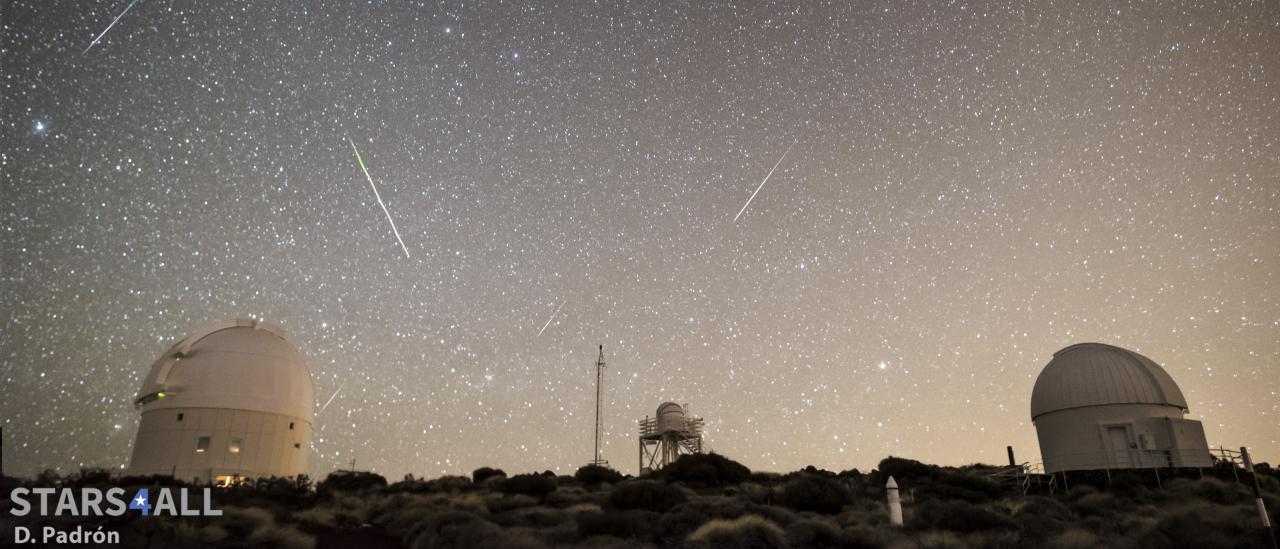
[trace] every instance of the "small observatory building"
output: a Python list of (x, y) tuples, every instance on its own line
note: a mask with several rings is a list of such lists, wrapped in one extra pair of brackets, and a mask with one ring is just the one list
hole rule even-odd
[(639, 471), (643, 474), (658, 470), (676, 461), (680, 455), (702, 453), (702, 434), (704, 423), (702, 418), (691, 416), (688, 412), (688, 407), (672, 402), (664, 402), (657, 409), (655, 417), (651, 418), (647, 417), (639, 422)]
[(1183, 418), (1189, 410), (1185, 397), (1168, 373), (1151, 359), (1132, 351), (1099, 343), (1082, 343), (1067, 347), (1055, 353), (1036, 380), (1031, 399), (1031, 416), (1037, 431), (1045, 472), (1166, 467), (1212, 467), (1213, 463), (1201, 422)]
[(313, 388), (310, 375), (299, 352), (280, 328), (251, 320), (239, 320), (201, 329), (170, 347), (152, 366), (134, 403), (142, 415), (129, 469), (133, 475), (171, 475), (177, 479), (226, 485), (250, 478), (291, 477), (309, 473), (308, 457), (314, 409)]

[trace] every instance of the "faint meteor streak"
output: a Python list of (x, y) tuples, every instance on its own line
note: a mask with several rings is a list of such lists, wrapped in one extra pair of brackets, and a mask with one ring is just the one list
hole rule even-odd
[(535, 337), (540, 337), (542, 334), (560, 311), (564, 303), (562, 302), (547, 320), (544, 325)]
[(734, 218), (735, 223), (749, 205), (754, 198), (767, 182), (774, 172), (796, 144), (794, 141), (793, 143), (784, 153), (775, 164), (755, 190), (748, 200)]
[(371, 187), (379, 204), (382, 208), (396, 237), (406, 256), (406, 258), (410, 258), (410, 254), (401, 237), (388, 210), (379, 193), (364, 163), (360, 154), (353, 141), (348, 136), (348, 140), (352, 147), (359, 164)]
[(317, 416), (323, 413), (336, 397), (343, 387), (341, 384), (338, 389), (331, 396), (316, 414)]
[(139, 0), (132, 0), (125, 10), (115, 17), (108, 27), (101, 32), (82, 53), (82, 55), (86, 54), (93, 46), (97, 44), (100, 40), (132, 7)]

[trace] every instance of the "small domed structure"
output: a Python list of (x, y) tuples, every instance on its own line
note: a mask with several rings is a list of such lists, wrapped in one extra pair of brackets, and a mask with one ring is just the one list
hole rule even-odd
[(673, 402), (665, 402), (658, 407), (656, 414), (657, 422), (656, 427), (657, 433), (681, 432), (686, 430), (685, 411), (681, 405)]
[(640, 432), (639, 442), (640, 474), (644, 474), (658, 470), (676, 461), (680, 455), (702, 453), (702, 431), (705, 423), (702, 418), (689, 416), (687, 406), (668, 401), (660, 404), (654, 418), (647, 417), (639, 422)]
[(1099, 343), (1082, 343), (1059, 350), (1037, 378), (1031, 397), (1031, 417), (1036, 426), (1045, 472), (1160, 467), (1210, 467), (1212, 462), (1201, 422), (1182, 418), (1189, 410), (1182, 392), (1165, 370), (1149, 358), (1132, 351)]
[(171, 475), (178, 479), (229, 485), (243, 478), (290, 477), (307, 473), (314, 404), (313, 389), (309, 373), (299, 353), (280, 328), (249, 320), (239, 320), (202, 329), (173, 345), (152, 366), (134, 403), (143, 412), (130, 466), (131, 475)]

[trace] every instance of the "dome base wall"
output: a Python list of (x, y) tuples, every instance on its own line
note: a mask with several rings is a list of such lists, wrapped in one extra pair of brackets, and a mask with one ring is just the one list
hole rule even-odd
[(293, 477), (302, 474), (309, 474), (309, 444), (312, 428), (311, 423), (298, 417), (256, 411), (210, 408), (167, 408), (143, 412), (128, 472), (134, 475), (170, 475), (179, 480), (216, 483), (235, 478)]
[(1035, 421), (1045, 472), (1052, 473), (1063, 471), (1148, 468), (1157, 467), (1212, 467), (1213, 463), (1205, 437), (1202, 424), (1198, 421), (1183, 419), (1183, 410), (1173, 406), (1135, 404), (1119, 404), (1077, 408), (1044, 414)]

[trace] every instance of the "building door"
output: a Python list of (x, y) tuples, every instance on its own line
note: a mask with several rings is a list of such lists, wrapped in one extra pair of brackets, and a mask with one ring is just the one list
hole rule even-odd
[(1107, 427), (1108, 443), (1110, 450), (1109, 466), (1116, 468), (1131, 468), (1133, 465), (1130, 448), (1130, 442), (1127, 428), (1123, 426), (1111, 426)]

